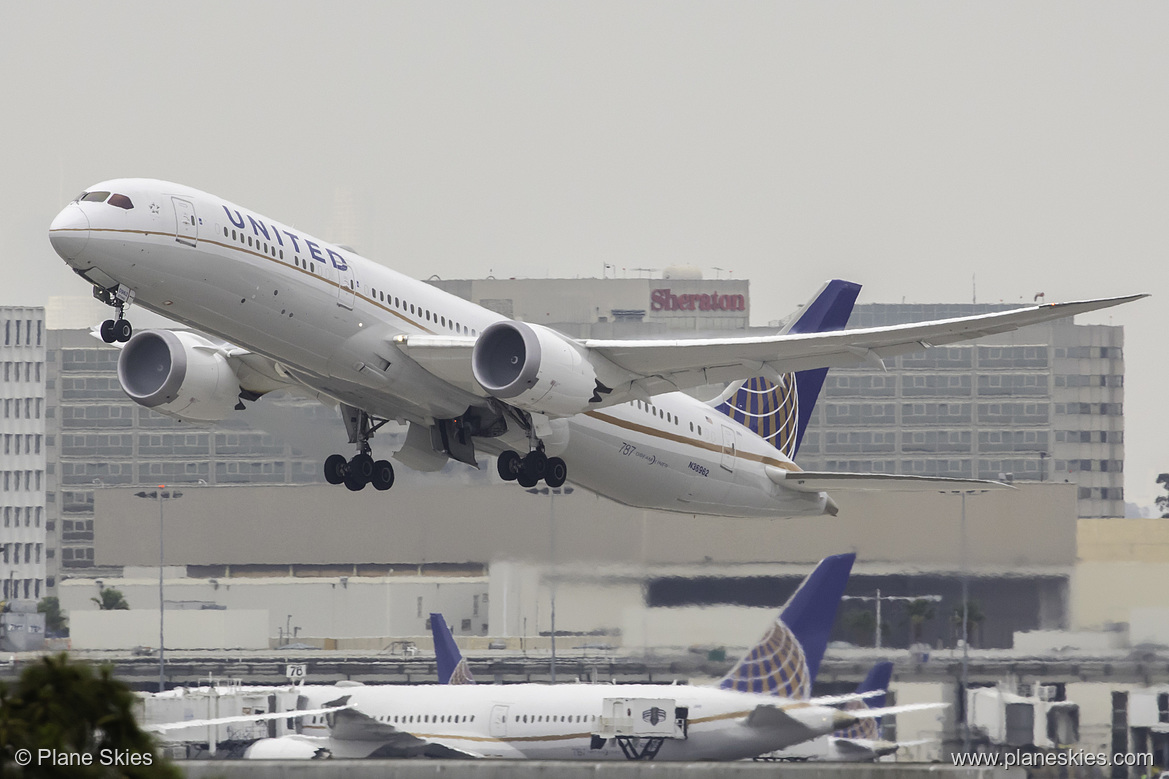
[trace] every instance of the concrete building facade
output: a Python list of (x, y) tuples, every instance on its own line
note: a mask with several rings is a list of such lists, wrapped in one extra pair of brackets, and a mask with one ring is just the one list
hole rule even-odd
[[(1078, 517), (1124, 517), (1123, 327), (1081, 324), (1060, 320), (963, 344), (932, 348), (886, 361), (887, 372), (867, 365), (831, 370), (798, 458), (805, 469), (861, 471), (1071, 483), (1077, 486)], [(967, 316), (1012, 308), (1016, 306), (960, 304), (870, 304), (857, 306), (849, 326), (866, 327)]]
[(2, 307), (0, 313), (3, 340), (0, 344), (0, 401), (3, 424), (1, 431), (0, 470), (3, 489), (0, 504), (3, 521), (0, 530), (0, 600), (41, 599), (46, 593), (46, 567), (53, 550), (47, 545), (45, 508), (47, 460), (46, 424), (46, 374), (45, 365), (47, 337), (44, 308)]

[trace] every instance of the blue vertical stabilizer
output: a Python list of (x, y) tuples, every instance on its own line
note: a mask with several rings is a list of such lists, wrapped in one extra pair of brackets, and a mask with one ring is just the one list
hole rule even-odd
[(825, 558), (804, 581), (781, 610), (773, 626), (757, 645), (748, 651), (720, 682), (719, 687), (749, 692), (759, 692), (794, 698), (808, 698), (831, 631), (856, 554), (849, 553)]
[[(764, 438), (790, 458), (794, 459), (822, 388), (828, 368), (819, 368), (769, 377), (762, 376), (734, 384), (728, 390), (717, 409)], [(833, 280), (826, 283), (816, 295), (784, 330), (784, 334), (797, 334), (827, 332), (844, 329), (861, 288), (860, 284), (839, 280)]]
[(465, 658), (463, 658), (441, 613), (431, 613), (430, 618), (432, 635), (435, 649), (439, 684), (461, 684), (474, 683)]
[[(886, 700), (886, 692), (890, 683), (894, 663), (882, 660), (873, 666), (866, 677), (857, 688), (856, 692), (861, 693), (880, 690), (881, 694), (858, 701), (851, 701), (842, 707), (846, 710), (855, 710), (884, 708)], [(881, 717), (859, 720), (854, 726), (832, 733), (835, 738), (876, 741), (880, 738)]]

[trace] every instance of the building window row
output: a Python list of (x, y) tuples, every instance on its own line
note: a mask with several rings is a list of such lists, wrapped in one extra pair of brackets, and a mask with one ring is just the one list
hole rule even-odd
[(1122, 403), (1070, 403), (1066, 404), (1055, 404), (1055, 414), (1083, 415), (1121, 416), (1123, 412)]
[(0, 547), (0, 563), (14, 565), (24, 563), (30, 563), (37, 564), (41, 563), (44, 545), (40, 543), (2, 543)]
[(21, 527), (23, 522), (23, 527), (41, 527), (43, 512), (43, 507), (37, 506), (5, 506), (3, 510), (3, 527)]
[(1106, 359), (1121, 359), (1123, 355), (1123, 349), (1119, 347), (1074, 346), (1072, 347), (1056, 347), (1055, 352), (1056, 358), (1087, 359), (1095, 358)]
[(5, 321), (5, 346), (19, 345), (34, 346), (34, 320), (35, 322), (35, 346), (42, 346), (43, 320), (22, 319), (10, 319)]
[(1106, 460), (1078, 459), (1076, 460), (1056, 460), (1056, 470), (1071, 472), (1112, 472), (1116, 473), (1123, 472), (1123, 460)]
[(3, 487), (5, 492), (17, 491), (22, 489), (37, 491), (42, 490), (43, 471), (37, 470), (3, 471)]
[(4, 454), (41, 454), (42, 435), (38, 434), (3, 434), (4, 441), (3, 448)]
[(1078, 498), (1084, 500), (1093, 499), (1122, 501), (1124, 498), (1123, 488), (1117, 487), (1078, 487)]
[(42, 581), (38, 579), (5, 579), (0, 587), (0, 591), (4, 600), (13, 599), (41, 599)]
[(1123, 375), (1113, 374), (1073, 374), (1069, 375), (1055, 375), (1055, 386), (1072, 388), (1095, 387), (1124, 387)]
[(4, 363), (3, 372), (4, 382), (15, 381), (29, 381), (40, 382), (42, 379), (42, 363), (38, 362), (18, 362), (8, 361)]
[(11, 419), (38, 419), (42, 418), (44, 398), (5, 398), (3, 404), (4, 418)]
[(1078, 443), (1102, 443), (1123, 444), (1125, 434), (1121, 431), (1088, 431), (1084, 430), (1070, 431), (1061, 431), (1055, 431), (1055, 442)]

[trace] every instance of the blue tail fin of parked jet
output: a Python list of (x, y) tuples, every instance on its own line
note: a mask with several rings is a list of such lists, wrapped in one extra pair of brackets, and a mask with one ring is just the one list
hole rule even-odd
[(774, 624), (757, 645), (748, 651), (720, 682), (719, 687), (748, 692), (758, 692), (799, 699), (810, 698), (812, 683), (816, 676), (855, 557), (850, 553), (826, 557), (805, 580), (782, 608)]
[(467, 684), (475, 683), (466, 660), (461, 654), (441, 613), (430, 613), (431, 628), (435, 650), (439, 684)]
[[(881, 694), (861, 700), (848, 702), (842, 707), (846, 710), (856, 710), (872, 708), (884, 708), (886, 699), (886, 694), (891, 678), (893, 662), (883, 661), (873, 666), (866, 677), (855, 691), (859, 693), (881, 690)], [(864, 740), (878, 740), (880, 736), (880, 718), (863, 719), (849, 728), (837, 731), (832, 735), (837, 738)]]
[[(730, 385), (717, 409), (761, 436), (790, 458), (795, 458), (827, 373), (827, 367), (780, 375), (777, 382), (763, 376)], [(826, 283), (783, 332), (793, 334), (826, 332), (844, 329), (861, 288), (858, 284), (840, 280), (833, 280)]]

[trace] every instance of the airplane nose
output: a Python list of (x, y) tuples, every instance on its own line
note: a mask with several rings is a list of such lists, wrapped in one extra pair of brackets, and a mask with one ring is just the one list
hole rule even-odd
[(55, 217), (50, 226), (49, 240), (55, 251), (65, 260), (72, 260), (78, 258), (88, 242), (90, 226), (86, 215), (78, 204), (72, 203), (67, 206)]

